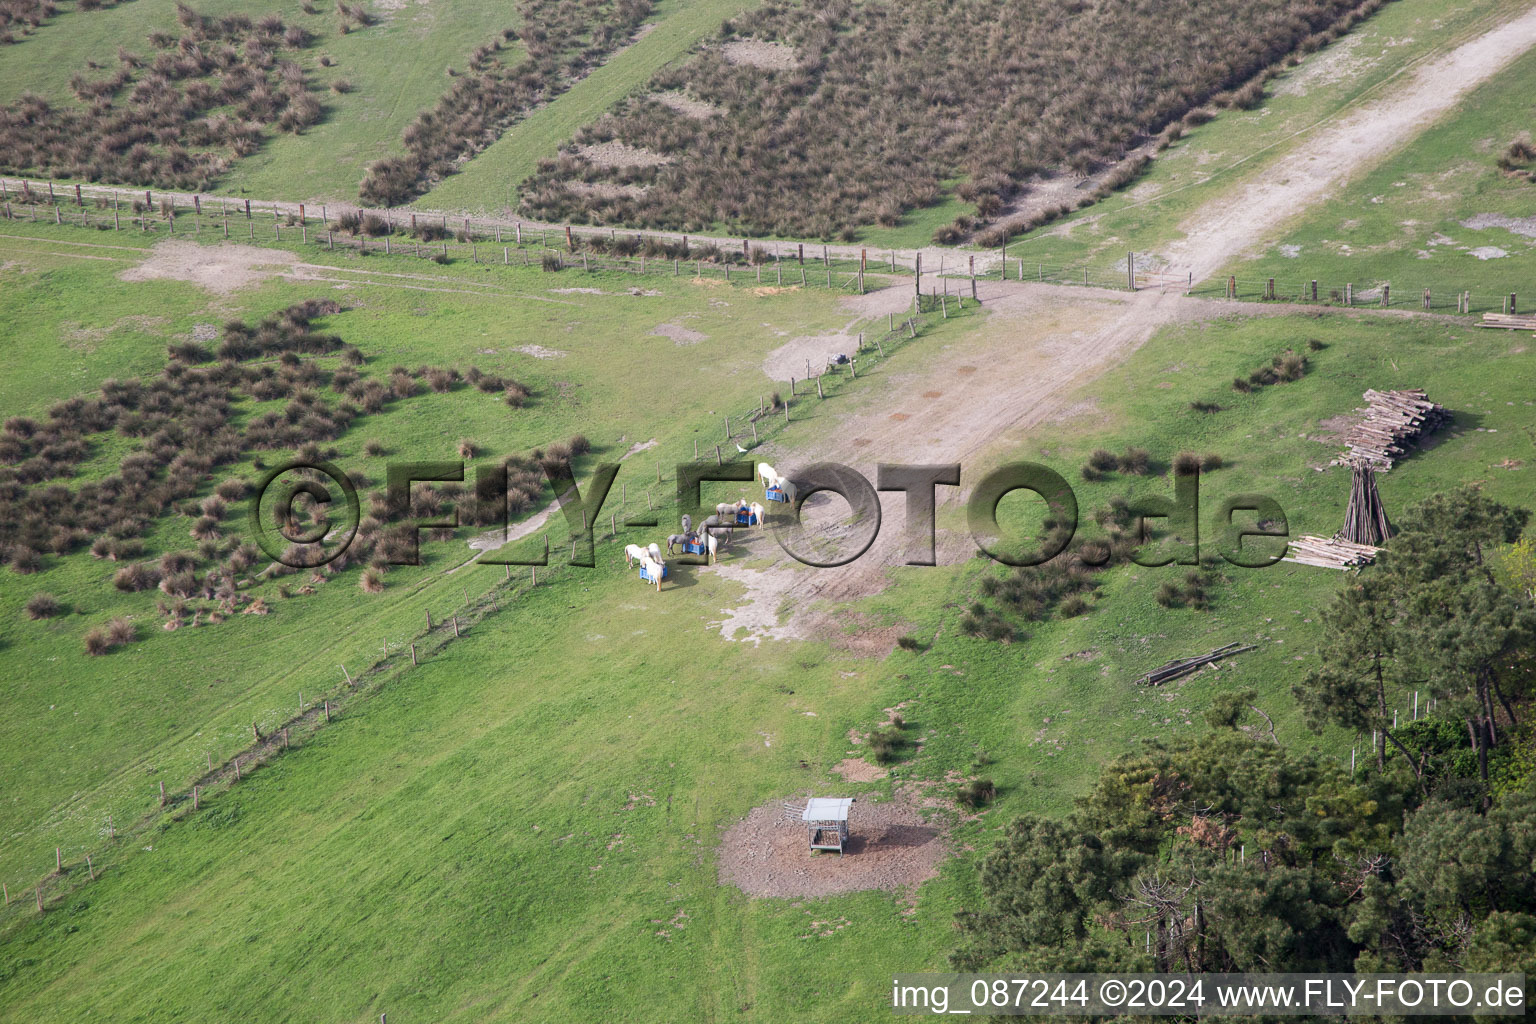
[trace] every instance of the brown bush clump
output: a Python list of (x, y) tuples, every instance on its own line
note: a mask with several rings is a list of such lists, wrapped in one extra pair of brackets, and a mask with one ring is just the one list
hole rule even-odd
[[(522, 189), (524, 213), (541, 219), (697, 231), (717, 225), (752, 235), (845, 238), (941, 199), (947, 180), (962, 179), (955, 193), (976, 211), (939, 229), (940, 241), (952, 241), (1007, 213), (1008, 205), (1040, 175), (1064, 172), (1082, 176), (1112, 167), (1105, 189), (1132, 179), (1141, 162), (1121, 163), (1131, 149), (1218, 97), (1233, 105), (1256, 103), (1263, 97), (1262, 73), (1298, 47), (1309, 46), (1353, 16), (1356, 0), (1173, 0), (1155, 5), (1054, 3), (1021, 6), (1002, 0), (833, 1), (810, 8), (790, 0), (772, 0), (729, 22), (690, 59), (664, 68), (640, 91), (586, 129), (558, 157), (543, 161)], [(585, 155), (585, 148), (611, 142), (648, 149), (668, 160), (625, 165)], [(726, 43), (781, 44), (786, 59), (767, 65), (732, 61)], [(691, 117), (654, 97), (679, 89), (724, 111), (719, 117)], [(1158, 46), (1139, 45), (1155, 21)], [(792, 137), (794, 159), (783, 158)]]
[(520, 0), (519, 7), (524, 58), (511, 66), (499, 59), (503, 41), (516, 35), (512, 30), (473, 51), (466, 74), (452, 76), (453, 84), (433, 109), (421, 113), (404, 132), (405, 156), (382, 159), (369, 167), (359, 190), (366, 203), (392, 207), (421, 192), (431, 180), (453, 173), (464, 158), (480, 152), (506, 128), (535, 107), (551, 100), (629, 39), (652, 11), (651, 0), (591, 0), (578, 4), (560, 0)]
[[(117, 68), (103, 78), (74, 74), (70, 86), (82, 104), (63, 106), (28, 92), (0, 113), (0, 166), (7, 172), (203, 191), (236, 159), (256, 151), (268, 128), (297, 132), (320, 121), (323, 107), (307, 88), (302, 67), (278, 54), (295, 54), (310, 45), (308, 34), (271, 15), (255, 20), (242, 14), (208, 18), (182, 4), (177, 7), (182, 35), (154, 32), (148, 40), (156, 53), (149, 59), (119, 48)], [(0, 39), (5, 35), (4, 15), (0, 13)], [(5, 0), (2, 11), (19, 0)]]

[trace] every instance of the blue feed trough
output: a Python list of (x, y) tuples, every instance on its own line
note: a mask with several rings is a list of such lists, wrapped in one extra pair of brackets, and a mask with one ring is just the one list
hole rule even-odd
[(765, 491), (765, 497), (767, 501), (787, 503), (789, 499), (781, 488), (775, 487), (768, 487)]
[(735, 521), (737, 525), (753, 526), (758, 525), (758, 517), (749, 510), (737, 510)]
[(683, 547), (685, 552), (691, 554), (704, 554), (706, 550), (705, 543), (701, 540), (696, 542), (684, 542)]
[[(639, 568), (639, 578), (643, 581), (654, 584), (659, 582), (652, 577), (643, 564)], [(661, 567), (661, 578), (666, 579), (669, 573), (669, 567), (664, 564)]]

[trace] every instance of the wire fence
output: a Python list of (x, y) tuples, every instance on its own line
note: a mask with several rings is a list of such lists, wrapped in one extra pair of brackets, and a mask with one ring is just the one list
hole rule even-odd
[(1427, 286), (1378, 281), (1366, 282), (1330, 282), (1319, 279), (1288, 280), (1274, 277), (1242, 279), (1229, 275), (1224, 278), (1213, 278), (1187, 289), (1191, 295), (1248, 301), (1288, 303), (1341, 308), (1413, 310), (1459, 315), (1493, 312), (1515, 313), (1519, 311), (1518, 294), (1513, 292), (1489, 293), (1449, 289), (1443, 283)]
[(448, 264), (456, 261), (635, 274), (710, 277), (765, 286), (821, 287), (862, 293), (869, 275), (906, 277), (935, 295), (943, 285), (933, 281), (961, 279), (972, 282), (990, 280), (1044, 283), (1126, 291), (1178, 289), (1192, 296), (1350, 308), (1414, 310), (1465, 315), (1482, 312), (1518, 313), (1518, 295), (1447, 289), (1443, 283), (1338, 282), (1310, 279), (1216, 277), (1197, 283), (1188, 275), (1162, 273), (1137, 266), (1136, 253), (1115, 267), (1047, 263), (1009, 256), (1006, 245), (997, 250), (916, 252), (866, 247), (853, 254), (843, 245), (742, 239), (737, 243), (679, 233), (527, 224), (490, 218), (397, 209), (372, 209), (346, 204), (313, 204), (247, 200), (23, 179), (0, 179), (0, 215), (12, 220), (53, 221), (57, 224), (167, 236), (178, 234), (319, 245), (325, 249), (410, 256)]

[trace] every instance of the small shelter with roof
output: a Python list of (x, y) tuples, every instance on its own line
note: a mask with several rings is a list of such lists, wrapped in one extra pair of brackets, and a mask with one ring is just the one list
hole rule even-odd
[(810, 850), (835, 850), (841, 855), (849, 838), (849, 811), (856, 798), (810, 798), (800, 816), (808, 829)]

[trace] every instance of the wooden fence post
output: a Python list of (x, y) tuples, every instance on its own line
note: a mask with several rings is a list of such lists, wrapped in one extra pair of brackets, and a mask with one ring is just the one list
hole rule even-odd
[(1390, 284), (1384, 284), (1382, 288), (1381, 306), (1386, 309), (1390, 304)]
[(1316, 279), (1312, 280), (1310, 285), (1311, 295), (1311, 301), (1315, 303), (1318, 298), (1318, 283)]
[(165, 786), (163, 781), (159, 781), (159, 803), (161, 807), (164, 807), (166, 803)]

